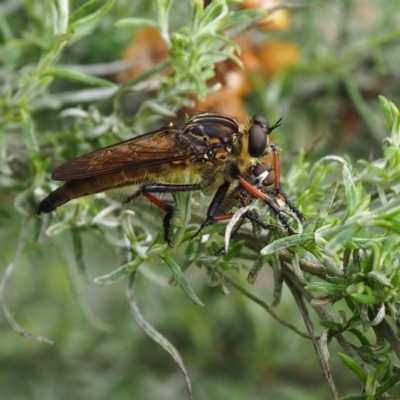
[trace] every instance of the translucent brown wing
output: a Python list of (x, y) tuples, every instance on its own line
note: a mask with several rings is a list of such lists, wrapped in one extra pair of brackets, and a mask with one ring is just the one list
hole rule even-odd
[(104, 148), (85, 154), (58, 167), (52, 172), (52, 179), (62, 181), (79, 179), (121, 171), (153, 166), (174, 161), (186, 159), (194, 155), (192, 149), (183, 147), (179, 140), (179, 133), (180, 129), (176, 126), (169, 126)]

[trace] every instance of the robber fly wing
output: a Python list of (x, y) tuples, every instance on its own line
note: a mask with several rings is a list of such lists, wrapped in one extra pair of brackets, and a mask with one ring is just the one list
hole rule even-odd
[(179, 140), (179, 129), (175, 126), (160, 129), (119, 143), (85, 154), (58, 167), (52, 172), (52, 179), (61, 181), (79, 179), (121, 171), (153, 166), (184, 159), (190, 158), (193, 154), (193, 150), (182, 145)]

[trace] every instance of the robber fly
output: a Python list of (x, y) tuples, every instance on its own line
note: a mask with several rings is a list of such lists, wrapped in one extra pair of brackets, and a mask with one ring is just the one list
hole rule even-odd
[(166, 212), (163, 222), (165, 241), (171, 245), (170, 233), (174, 207), (158, 199), (152, 193), (171, 193), (197, 191), (212, 186), (221, 176), (223, 182), (218, 188), (207, 212), (206, 224), (210, 221), (214, 220), (231, 186), (235, 181), (254, 198), (258, 198), (276, 210), (276, 214), (290, 235), (295, 233), (286, 218), (273, 203), (269, 196), (256, 187), (250, 180), (243, 177), (251, 169), (256, 167), (271, 150), (269, 135), (280, 124), (280, 120), (272, 127), (266, 118), (257, 114), (245, 124), (239, 125), (235, 119), (227, 116), (211, 113), (200, 113), (182, 124), (171, 124), (149, 133), (85, 154), (58, 167), (52, 172), (52, 179), (66, 182), (40, 202), (37, 214), (49, 213), (70, 200), (91, 194), (126, 186), (139, 185), (139, 189), (125, 200), (122, 204), (128, 204), (138, 197), (143, 196)]

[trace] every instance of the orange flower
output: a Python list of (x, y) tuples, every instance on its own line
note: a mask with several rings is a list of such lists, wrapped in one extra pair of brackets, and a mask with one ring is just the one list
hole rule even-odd
[[(243, 69), (230, 59), (215, 65), (215, 77), (207, 82), (210, 87), (218, 83), (222, 86), (220, 90), (211, 94), (201, 103), (194, 95), (195, 109), (203, 111), (211, 111), (234, 116), (240, 120), (244, 120), (246, 116), (244, 97), (254, 90), (250, 77), (251, 74), (259, 74), (264, 80), (268, 80), (274, 75), (291, 66), (299, 59), (300, 51), (298, 47), (289, 42), (281, 40), (270, 41), (263, 45), (256, 45), (250, 35), (243, 34), (233, 39), (240, 45), (241, 53), (236, 55), (243, 61)], [(167, 46), (156, 29), (144, 28), (135, 34), (134, 41), (123, 54), (123, 58), (133, 67), (129, 72), (119, 74), (117, 78), (120, 82), (125, 82), (148, 70), (158, 63), (166, 59), (169, 55)], [(256, 26), (263, 30), (280, 30), (287, 29), (289, 25), (289, 15), (287, 10), (278, 10), (262, 19)], [(280, 0), (243, 0), (240, 6), (242, 8), (253, 8), (272, 9), (280, 4)], [(158, 85), (160, 75), (151, 77), (155, 90)]]
[(298, 61), (300, 54), (300, 50), (295, 44), (282, 40), (275, 40), (267, 43), (258, 49), (257, 52), (260, 62), (260, 66), (259, 74), (266, 80), (270, 79), (271, 77), (279, 72), (292, 66)]
[(145, 72), (160, 62), (168, 58), (168, 47), (162, 39), (158, 31), (152, 28), (144, 28), (134, 34), (133, 42), (124, 52), (123, 57), (132, 67), (132, 69), (126, 72), (118, 74), (117, 79), (120, 82), (125, 82), (130, 80), (144, 72)]
[(202, 102), (196, 100), (193, 109), (201, 111), (207, 111), (219, 113), (221, 114), (234, 116), (237, 120), (242, 121), (246, 121), (247, 114), (244, 103), (243, 97), (233, 92), (227, 87), (222, 87), (221, 89), (207, 96), (207, 98)]
[[(258, 21), (257, 27), (262, 30), (285, 30), (289, 28), (290, 22), (290, 17), (288, 11), (285, 9), (280, 9), (266, 16)], [(267, 10), (272, 9), (281, 4), (281, 0), (243, 0), (239, 7), (243, 9), (260, 9)]]

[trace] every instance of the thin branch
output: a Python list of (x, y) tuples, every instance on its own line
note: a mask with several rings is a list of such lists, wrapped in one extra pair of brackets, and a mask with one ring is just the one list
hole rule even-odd
[(327, 352), (326, 347), (322, 347), (323, 343), (319, 342), (315, 333), (315, 329), (313, 324), (303, 297), (302, 293), (298, 290), (297, 285), (294, 285), (292, 281), (293, 277), (285, 273), (286, 268), (283, 269), (284, 273), (284, 279), (292, 294), (300, 310), (307, 329), (311, 336), (313, 345), (328, 383), (334, 400), (339, 400), (339, 396), (333, 379), (329, 357), (329, 353)]
[(12, 260), (6, 268), (2, 279), (0, 285), (0, 303), (2, 308), (3, 314), (8, 322), (15, 331), (20, 335), (24, 337), (41, 343), (48, 344), (54, 344), (51, 340), (31, 333), (22, 328), (16, 321), (13, 317), (11, 312), (6, 304), (6, 289), (7, 285), (13, 274), (18, 263), (20, 257), (25, 247), (27, 239), (27, 235), (29, 231), (29, 226), (30, 218), (23, 218), (22, 221), (19, 237), (17, 242), (17, 246)]
[(267, 311), (271, 316), (273, 318), (281, 324), (289, 329), (290, 329), (299, 335), (307, 339), (313, 339), (313, 337), (304, 332), (300, 331), (299, 329), (283, 320), (278, 316), (274, 312), (272, 307), (268, 306), (265, 302), (254, 295), (228, 277), (224, 275), (224, 281), (227, 282), (244, 295), (253, 301)]

